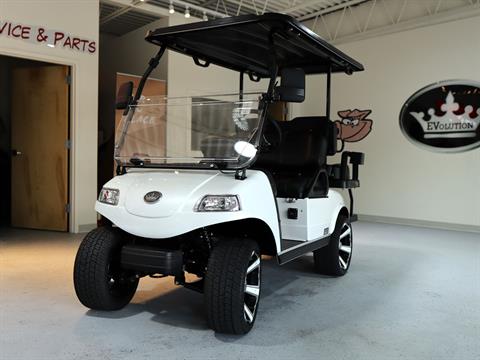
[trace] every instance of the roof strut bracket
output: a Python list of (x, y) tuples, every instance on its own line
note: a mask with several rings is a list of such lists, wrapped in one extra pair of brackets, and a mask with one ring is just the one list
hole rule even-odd
[(249, 79), (254, 82), (258, 82), (262, 79), (261, 78), (259, 75), (252, 72), (248, 72)]
[(245, 180), (247, 178), (246, 173), (246, 168), (241, 168), (243, 169), (237, 169), (235, 173), (235, 179), (238, 180)]
[(195, 64), (201, 67), (207, 68), (210, 64), (210, 62), (205, 60), (201, 60), (197, 57), (192, 57), (194, 61)]

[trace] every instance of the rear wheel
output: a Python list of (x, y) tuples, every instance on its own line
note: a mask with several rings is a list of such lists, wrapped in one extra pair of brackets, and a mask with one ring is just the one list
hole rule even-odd
[(205, 298), (208, 322), (209, 326), (216, 332), (234, 334), (244, 334), (249, 332), (255, 322), (260, 294), (261, 280), (261, 259), (258, 246), (255, 241), (247, 239), (240, 240), (227, 240), (219, 243), (213, 250), (210, 256), (205, 281)]
[(337, 220), (335, 229), (330, 239), (329, 245), (314, 252), (314, 262), (316, 271), (327, 275), (338, 276), (342, 276), (346, 274), (349, 268), (351, 260), (353, 247), (353, 236), (352, 229), (347, 216), (340, 214)]
[(82, 242), (77, 253), (74, 266), (74, 284), (76, 293), (78, 298), (82, 304), (89, 308), (97, 310), (117, 310), (122, 308), (128, 304), (134, 295), (138, 284), (138, 280), (132, 272), (121, 268), (120, 263), (121, 246), (123, 245), (122, 236), (119, 230), (109, 227), (100, 227), (88, 233)]

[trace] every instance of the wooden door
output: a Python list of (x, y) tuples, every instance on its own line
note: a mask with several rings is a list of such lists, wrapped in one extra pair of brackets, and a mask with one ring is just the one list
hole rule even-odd
[(11, 115), (12, 125), (12, 169), (11, 174), (12, 178), (11, 215), (12, 226), (26, 228), (63, 231), (68, 231), (68, 218), (66, 208), (68, 201), (68, 150), (66, 144), (68, 137), (68, 115), (69, 111), (67, 74), (69, 67), (53, 65), (41, 65), (43, 66), (13, 68), (12, 73), (12, 111)]

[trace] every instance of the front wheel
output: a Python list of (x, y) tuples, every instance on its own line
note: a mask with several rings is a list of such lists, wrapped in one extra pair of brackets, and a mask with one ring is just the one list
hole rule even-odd
[(99, 227), (88, 233), (82, 242), (77, 253), (74, 266), (74, 285), (77, 296), (81, 303), (87, 307), (96, 310), (119, 310), (128, 304), (134, 295), (138, 284), (138, 278), (131, 272), (121, 268), (120, 263), (121, 248), (123, 243), (121, 234), (119, 230), (109, 227)]
[(205, 279), (205, 298), (208, 322), (209, 326), (217, 332), (232, 334), (245, 334), (251, 330), (255, 321), (259, 302), (261, 282), (261, 258), (258, 246), (255, 241), (247, 239), (226, 240), (218, 244), (211, 253)]
[(351, 261), (353, 245), (353, 235), (351, 226), (347, 216), (340, 214), (337, 220), (335, 229), (330, 238), (329, 245), (314, 252), (314, 263), (316, 271), (327, 275), (338, 276), (342, 276), (346, 274), (349, 268)]

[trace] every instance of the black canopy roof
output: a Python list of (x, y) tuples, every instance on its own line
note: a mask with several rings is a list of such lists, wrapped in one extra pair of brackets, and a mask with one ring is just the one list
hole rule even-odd
[(332, 72), (345, 72), (349, 73), (364, 70), (362, 65), (325, 41), (305, 26), (289, 16), (275, 13), (268, 13), (260, 16), (250, 15), (226, 18), (162, 28), (149, 32), (146, 37), (147, 41), (193, 57), (196, 62), (201, 61), (214, 64), (237, 71), (241, 71), (261, 77), (270, 77), (274, 59), (280, 70), (284, 68), (303, 68), (306, 74), (327, 73), (330, 65)]

